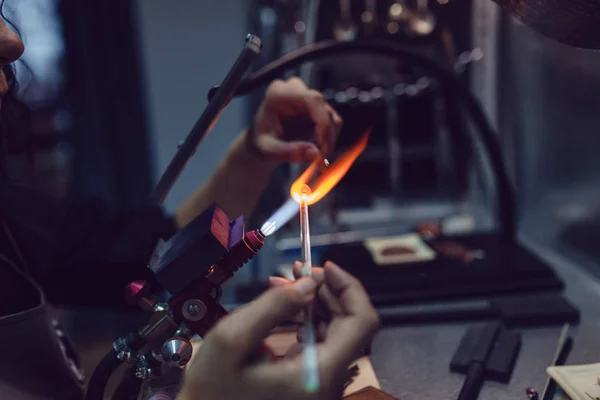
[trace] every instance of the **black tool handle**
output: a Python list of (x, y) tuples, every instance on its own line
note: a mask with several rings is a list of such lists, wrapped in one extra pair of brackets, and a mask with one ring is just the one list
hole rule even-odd
[(479, 362), (475, 362), (470, 366), (466, 377), (459, 395), (457, 400), (475, 400), (478, 398), (484, 379), (484, 364)]
[(191, 131), (182, 143), (165, 171), (161, 177), (151, 196), (153, 200), (163, 203), (169, 192), (183, 170), (195, 152), (200, 143), (208, 133), (218, 118), (222, 111), (227, 105), (235, 93), (238, 86), (259, 54), (262, 46), (261, 39), (254, 35), (247, 35), (245, 47), (226, 77), (199, 118)]

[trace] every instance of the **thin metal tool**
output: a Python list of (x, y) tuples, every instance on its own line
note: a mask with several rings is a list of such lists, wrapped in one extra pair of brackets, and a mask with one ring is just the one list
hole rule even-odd
[[(304, 333), (304, 357), (303, 362), (304, 388), (310, 392), (316, 392), (320, 386), (317, 361), (315, 328), (313, 324), (313, 317), (314, 311), (312, 305), (309, 305), (305, 311), (305, 319), (303, 327)], [(310, 193), (310, 189), (306, 184), (300, 197), (300, 218), (303, 266), (302, 271), (303, 277), (311, 276), (312, 270), (312, 262), (310, 236), (307, 195)]]

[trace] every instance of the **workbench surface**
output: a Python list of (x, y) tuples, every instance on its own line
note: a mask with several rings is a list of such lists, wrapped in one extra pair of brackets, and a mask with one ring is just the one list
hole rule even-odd
[[(433, 325), (383, 328), (373, 342), (371, 358), (376, 373), (383, 390), (403, 400), (456, 400), (465, 376), (449, 372), (449, 363), (469, 324)], [(600, 280), (568, 260), (525, 242), (527, 246), (550, 264), (566, 283), (566, 297), (581, 310), (581, 323), (571, 328), (570, 334), (574, 336), (574, 346), (566, 364), (600, 362)], [(525, 389), (533, 386), (541, 395), (546, 381), (546, 368), (552, 361), (562, 327), (523, 330), (522, 346), (510, 384), (485, 382), (479, 400), (527, 400)], [(102, 313), (97, 311), (92, 313), (82, 311), (71, 315), (66, 321), (78, 345), (88, 376), (117, 336), (128, 331), (126, 327), (137, 328), (147, 319), (143, 314), (140, 318), (132, 318), (131, 314)], [(103, 330), (96, 330), (96, 326), (104, 326)]]
[[(383, 390), (401, 400), (444, 400), (456, 399), (463, 383), (464, 375), (450, 373), (449, 368), (450, 361), (469, 324), (433, 325), (421, 326), (387, 327), (380, 332), (373, 343), (371, 359)], [(581, 312), (581, 323), (571, 328), (570, 333), (574, 338), (574, 347), (567, 361), (567, 365), (600, 362), (600, 280), (566, 259), (527, 243), (525, 244), (551, 265), (567, 284), (565, 295)], [(534, 387), (541, 396), (547, 379), (546, 368), (552, 362), (562, 327), (551, 328), (527, 329), (522, 330), (522, 346), (511, 381), (508, 385), (487, 381), (483, 386), (479, 400), (509, 400), (528, 399), (524, 391), (529, 387)]]

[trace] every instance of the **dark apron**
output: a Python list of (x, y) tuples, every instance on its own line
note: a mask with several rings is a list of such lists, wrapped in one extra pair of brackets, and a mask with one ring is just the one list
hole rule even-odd
[(33, 308), (18, 313), (0, 317), (0, 400), (30, 400), (37, 399), (80, 400), (84, 398), (84, 375), (79, 367), (74, 347), (52, 314), (51, 306), (46, 303), (44, 293), (29, 273), (24, 259), (6, 224), (0, 222), (0, 228), (5, 230), (19, 258), (19, 264), (0, 252), (0, 268), (13, 268), (39, 293), (39, 304)]

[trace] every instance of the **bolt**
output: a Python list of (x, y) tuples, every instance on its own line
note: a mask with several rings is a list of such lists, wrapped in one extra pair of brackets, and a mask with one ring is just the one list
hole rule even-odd
[(145, 368), (138, 368), (135, 373), (136, 378), (141, 379), (146, 379), (148, 376), (148, 370)]
[(120, 360), (131, 364), (137, 361), (137, 355), (130, 351), (123, 351), (119, 352), (118, 357)]
[(206, 312), (206, 308), (205, 304), (201, 301), (197, 299), (190, 299), (183, 304), (182, 308), (183, 316), (187, 319), (193, 321), (197, 321), (201, 320), (204, 316)]
[(201, 310), (200, 311), (200, 307), (196, 304), (190, 304), (188, 307), (188, 311), (190, 315), (194, 316), (199, 314)]

